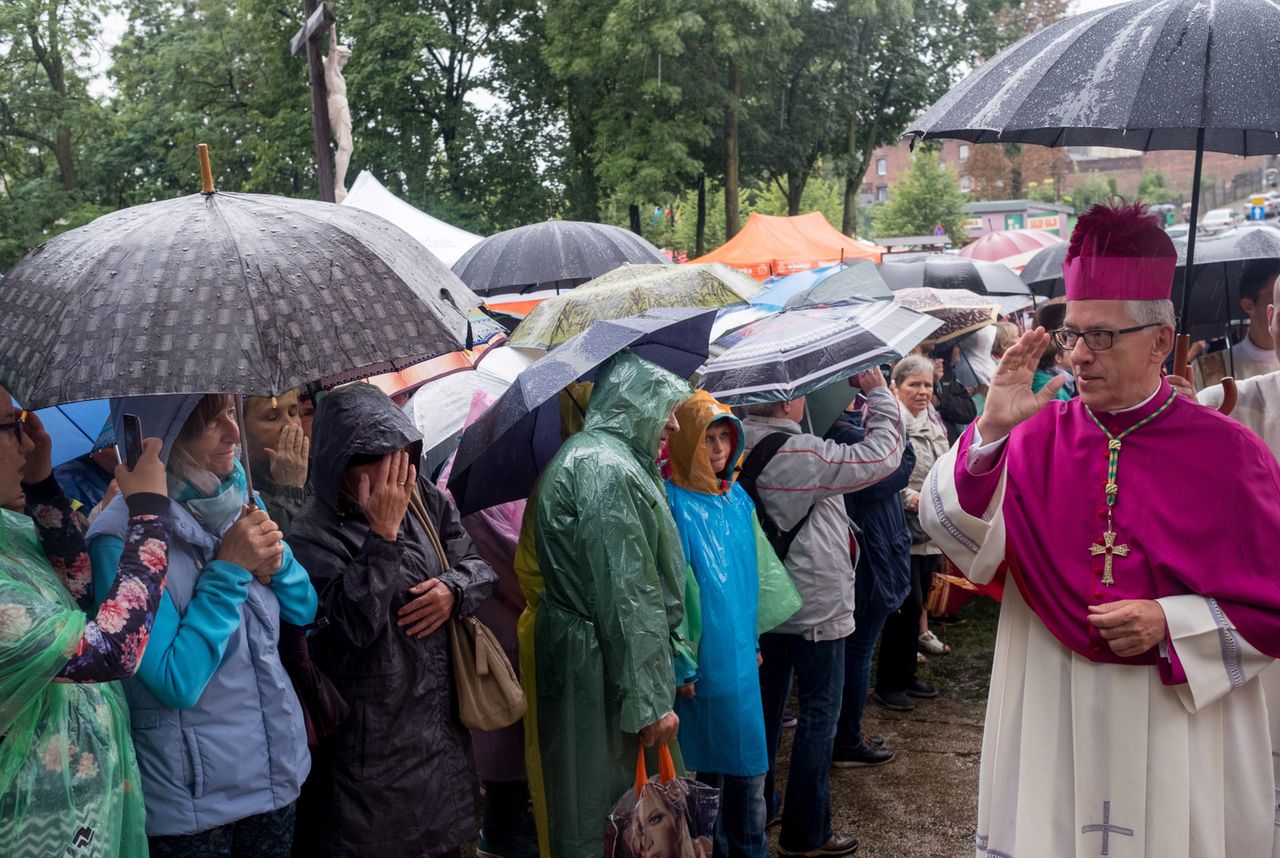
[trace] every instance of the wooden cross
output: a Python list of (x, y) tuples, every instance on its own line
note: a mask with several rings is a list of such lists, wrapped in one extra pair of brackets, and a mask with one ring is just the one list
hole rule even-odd
[(290, 41), (291, 52), (295, 57), (305, 49), (308, 57), (308, 75), (311, 98), (314, 151), (320, 200), (335, 202), (333, 168), (330, 159), (330, 143), (326, 88), (321, 51), (321, 44), (335, 18), (329, 4), (320, 4), (315, 0), (304, 0), (304, 10), (308, 19)]
[(1109, 528), (1103, 535), (1103, 543), (1095, 543), (1089, 547), (1092, 556), (1104, 556), (1104, 569), (1101, 583), (1108, 586), (1114, 585), (1114, 581), (1112, 573), (1114, 557), (1126, 557), (1129, 553), (1129, 546), (1124, 544), (1119, 545), (1115, 544), (1117, 534)]
[(1091, 824), (1082, 826), (1081, 833), (1102, 833), (1102, 840), (1100, 856), (1109, 856), (1109, 836), (1114, 833), (1123, 836), (1134, 837), (1133, 829), (1110, 824), (1110, 801), (1103, 801), (1103, 820), (1101, 824)]

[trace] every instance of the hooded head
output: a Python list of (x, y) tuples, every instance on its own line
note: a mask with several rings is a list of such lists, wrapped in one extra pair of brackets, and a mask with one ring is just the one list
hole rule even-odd
[(315, 414), (312, 436), (312, 461), (311, 478), (316, 497), (332, 509), (339, 509), (343, 476), (353, 457), (378, 457), (409, 447), (410, 463), (417, 467), (421, 456), (422, 436), (409, 419), (382, 391), (370, 384), (358, 383), (337, 389), (324, 396)]
[(674, 406), (690, 396), (692, 389), (687, 382), (670, 372), (637, 356), (627, 349), (607, 361), (598, 372), (585, 419), (584, 431), (603, 431), (623, 439), (643, 460), (652, 461), (658, 454), (662, 433)]
[(174, 444), (178, 437), (184, 424), (204, 396), (196, 395), (172, 395), (142, 396), (115, 398), (110, 401), (110, 423), (115, 439), (124, 438), (124, 415), (132, 415), (139, 418), (143, 437), (160, 437), (163, 443), (159, 458), (167, 464)]
[[(745, 447), (744, 433), (740, 422), (729, 409), (704, 390), (699, 390), (677, 408), (676, 415), (680, 428), (670, 436), (668, 444), (671, 481), (679, 487), (705, 494), (722, 494), (729, 491), (736, 477)], [(713, 469), (705, 437), (713, 429), (724, 428), (729, 432), (729, 447), (727, 463), (722, 476)]]

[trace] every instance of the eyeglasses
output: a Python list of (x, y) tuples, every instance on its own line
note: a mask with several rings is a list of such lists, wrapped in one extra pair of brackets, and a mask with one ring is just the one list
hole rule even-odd
[(21, 444), (23, 437), (24, 426), (26, 421), (26, 415), (24, 411), (12, 421), (5, 423), (0, 423), (0, 431), (13, 430), (17, 443)]
[(1094, 330), (1083, 332), (1078, 332), (1065, 329), (1058, 329), (1052, 332), (1055, 343), (1063, 349), (1068, 351), (1073, 350), (1079, 341), (1083, 339), (1087, 347), (1093, 351), (1101, 351), (1111, 349), (1117, 336), (1135, 332), (1154, 327), (1159, 327), (1162, 323), (1152, 323), (1116, 330)]

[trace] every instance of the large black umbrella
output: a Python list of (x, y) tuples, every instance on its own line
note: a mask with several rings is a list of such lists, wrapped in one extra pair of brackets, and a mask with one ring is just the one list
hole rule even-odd
[(571, 288), (628, 263), (669, 263), (660, 250), (637, 234), (615, 226), (586, 222), (552, 220), (504, 231), (484, 239), (468, 250), (453, 266), (453, 270), (471, 289), (482, 295)]
[(463, 435), (448, 486), (463, 514), (527, 497), (542, 469), (561, 446), (561, 425), (557, 393), (576, 380), (589, 380), (602, 362), (629, 346), (636, 354), (683, 377), (690, 376), (707, 357), (709, 333), (717, 311), (705, 309), (654, 308), (631, 318), (601, 321), (557, 347), (518, 375), (514, 384)]
[[(1257, 82), (1280, 80), (1280, 3), (1256, 0), (1136, 0), (1071, 17), (1022, 39), (970, 74), (920, 117), (905, 133), (913, 138), (953, 138), (979, 142), (1030, 143), (1051, 146), (1105, 146), (1140, 150), (1187, 149), (1196, 151), (1190, 223), (1198, 223), (1200, 183), (1204, 150), (1243, 155), (1280, 154), (1280, 89)], [(1196, 234), (1190, 230), (1186, 256), (1195, 277)], [(1183, 292), (1182, 315), (1184, 325), (1190, 320), (1189, 290)], [(1185, 355), (1186, 337), (1180, 344), (1180, 357)]]
[(463, 347), (467, 338), (466, 312), (480, 301), (424, 247), (382, 218), (350, 207), (270, 196), (215, 192), (155, 202), (115, 212), (47, 241), (18, 262), (0, 287), (0, 380), (29, 409), (88, 399), (149, 394), (222, 392), (270, 396), (324, 377), (349, 379), (394, 370)]

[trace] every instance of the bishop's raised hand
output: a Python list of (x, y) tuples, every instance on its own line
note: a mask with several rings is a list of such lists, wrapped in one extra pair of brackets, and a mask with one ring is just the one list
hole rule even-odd
[(1005, 438), (1013, 428), (1036, 414), (1055, 398), (1066, 379), (1057, 376), (1037, 392), (1033, 392), (1032, 385), (1039, 361), (1050, 344), (1051, 335), (1041, 327), (1023, 334), (1016, 343), (1005, 352), (991, 380), (982, 415), (979, 419), (977, 430), (985, 444)]

